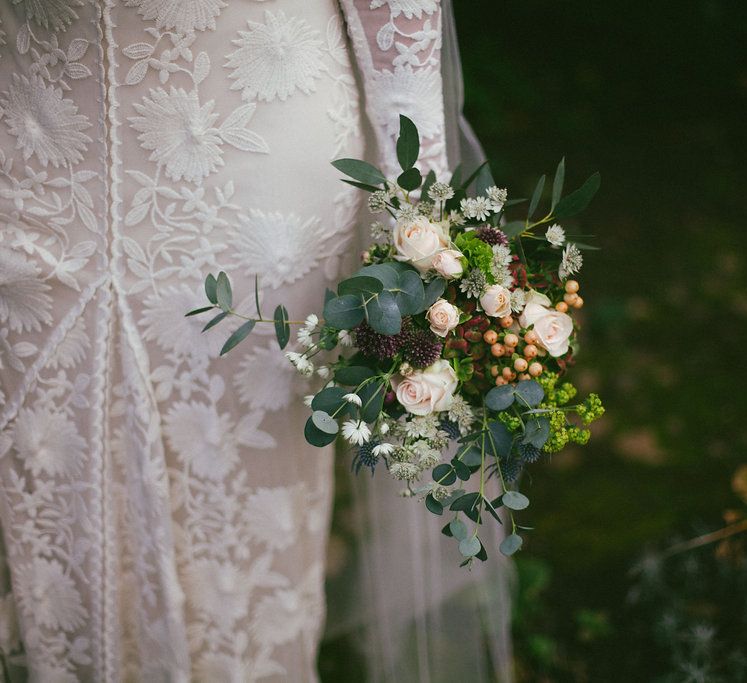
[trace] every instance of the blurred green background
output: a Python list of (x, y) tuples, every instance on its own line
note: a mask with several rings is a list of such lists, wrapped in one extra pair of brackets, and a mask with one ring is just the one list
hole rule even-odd
[(747, 446), (747, 260), (747, 143), (747, 3), (722, 0), (608, 3), (573, 0), (454, 0), (466, 89), (466, 113), (490, 158), (494, 177), (514, 197), (529, 196), (540, 173), (552, 174), (559, 159), (566, 155), (566, 188), (574, 188), (596, 169), (602, 173), (602, 188), (588, 211), (567, 227), (595, 235), (600, 252), (587, 252), (580, 280), (585, 301), (581, 359), (568, 377), (584, 392), (599, 391), (608, 413), (594, 428), (591, 443), (586, 449), (560, 453), (550, 464), (534, 466), (522, 487), (534, 502), (523, 522), (535, 526), (518, 557), (520, 584), (514, 627), (517, 677), (520, 682), (700, 681), (710, 683), (747, 681), (747, 570), (743, 534), (664, 558), (656, 554), (682, 540), (738, 523), (745, 511), (745, 469)]

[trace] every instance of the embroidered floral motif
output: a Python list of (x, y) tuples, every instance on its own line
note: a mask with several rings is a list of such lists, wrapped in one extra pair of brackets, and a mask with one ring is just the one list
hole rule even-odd
[(39, 270), (34, 263), (27, 260), (22, 253), (5, 248), (0, 247), (0, 323), (17, 332), (33, 330), (39, 331), (42, 324), (49, 325), (52, 321), (50, 310), (52, 301), (48, 293), (51, 287), (38, 278)]
[(275, 14), (265, 11), (265, 24), (248, 21), (250, 31), (239, 31), (239, 38), (233, 41), (239, 48), (228, 55), (225, 66), (234, 69), (229, 76), (234, 80), (231, 89), (242, 89), (244, 99), (257, 99), (268, 101), (278, 98), (284, 101), (298, 89), (307, 94), (315, 89), (315, 81), (325, 69), (322, 59), (320, 33), (313, 29), (303, 19), (287, 18), (281, 10)]
[(241, 401), (252, 409), (263, 409), (273, 411), (286, 407), (290, 402), (293, 395), (298, 391), (292, 366), (287, 361), (283, 354), (279, 352), (276, 346), (270, 345), (269, 347), (256, 345), (246, 357), (242, 360), (239, 371), (234, 378), (234, 384)]
[(44, 27), (56, 31), (63, 30), (79, 17), (73, 8), (84, 6), (83, 0), (12, 0), (14, 5), (20, 5), (25, 12), (27, 18), (32, 20)]
[(146, 20), (154, 20), (159, 29), (174, 29), (181, 33), (188, 33), (210, 29), (215, 30), (216, 26), (215, 19), (227, 5), (223, 0), (125, 0), (125, 6), (138, 6), (138, 13)]
[(195, 608), (217, 622), (225, 621), (230, 625), (247, 614), (249, 608), (248, 595), (251, 587), (247, 576), (231, 563), (212, 560), (195, 560), (186, 570), (189, 603)]
[(25, 77), (13, 74), (12, 82), (0, 99), (0, 114), (5, 121), (10, 133), (17, 138), (17, 148), (22, 149), (24, 160), (28, 160), (34, 153), (42, 165), (46, 166), (50, 163), (55, 167), (81, 161), (82, 155), (91, 139), (81, 131), (91, 127), (87, 117), (78, 113), (78, 108), (72, 100), (63, 98), (61, 89), (48, 85), (38, 76)]
[(419, 20), (423, 14), (433, 14), (437, 9), (437, 0), (371, 0), (371, 8), (375, 9), (385, 5), (389, 5), (392, 17), (397, 17), (402, 13), (408, 20), (416, 16)]

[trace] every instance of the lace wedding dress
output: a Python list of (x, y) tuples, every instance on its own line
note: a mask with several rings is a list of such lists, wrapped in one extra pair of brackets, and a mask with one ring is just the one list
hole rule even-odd
[(22, 648), (32, 681), (315, 681), (315, 657), (325, 612), (323, 580), (332, 486), (331, 451), (310, 450), (303, 438), (302, 387), (270, 335), (257, 330), (251, 340), (221, 360), (216, 356), (228, 329), (199, 332), (205, 321), (183, 315), (205, 301), (200, 287), (206, 272), (226, 269), (247, 299), (238, 306), (253, 311), (253, 280), (258, 274), (264, 311), (283, 301), (297, 319), (319, 308), (325, 286), (354, 265), (359, 192), (341, 183), (329, 161), (364, 154), (363, 121), (369, 121), (384, 169), (395, 171), (394, 142), (400, 111), (415, 119), (425, 143), (425, 167), (444, 173), (446, 160), (440, 67), (441, 11), (435, 0), (182, 0), (6, 0), (0, 4), (0, 509), (7, 569), (0, 619), (0, 647), (11, 672)]

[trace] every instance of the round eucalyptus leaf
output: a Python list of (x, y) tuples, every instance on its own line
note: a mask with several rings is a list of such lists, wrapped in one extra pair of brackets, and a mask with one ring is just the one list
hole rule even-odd
[(394, 295), (390, 292), (386, 290), (375, 296), (371, 301), (366, 304), (366, 311), (369, 325), (377, 332), (384, 335), (393, 335), (398, 334), (401, 330), (401, 315)]
[(408, 270), (400, 273), (397, 286), (396, 299), (397, 305), (402, 316), (414, 315), (422, 309), (424, 298), (424, 288), (422, 279), (418, 273), (412, 270)]
[(539, 405), (544, 397), (544, 391), (541, 385), (534, 380), (523, 380), (518, 382), (514, 390), (520, 402), (532, 407)]
[(387, 264), (373, 264), (360, 269), (355, 276), (363, 276), (375, 278), (382, 284), (384, 289), (391, 289), (396, 288), (398, 281), (398, 273), (396, 269)]
[(327, 324), (337, 329), (350, 329), (356, 326), (362, 322), (364, 315), (363, 303), (360, 295), (354, 295), (350, 294), (332, 298), (327, 301), (324, 307), (324, 317)]
[(508, 508), (515, 511), (522, 510), (529, 506), (529, 499), (521, 493), (517, 491), (507, 491), (502, 497), (502, 503)]
[(342, 397), (348, 392), (344, 389), (340, 387), (327, 387), (315, 395), (311, 404), (312, 411), (321, 411), (330, 415), (336, 412), (339, 416), (342, 412), (346, 414), (350, 412), (349, 408), (351, 405)]
[(456, 474), (449, 464), (444, 463), (435, 467), (433, 471), (433, 480), (443, 486), (448, 486), (452, 484), (456, 481)]
[(322, 431), (316, 427), (311, 416), (307, 420), (304, 429), (304, 435), (308, 443), (316, 447), (324, 447), (334, 442), (336, 438), (336, 434), (330, 434)]
[(485, 396), (485, 405), (490, 409), (497, 412), (504, 410), (511, 406), (514, 401), (514, 387), (509, 384), (492, 388)]
[(524, 540), (517, 534), (511, 534), (502, 541), (499, 547), (501, 553), (507, 556), (511, 556), (521, 548)]
[(526, 423), (524, 436), (521, 442), (530, 444), (539, 449), (543, 447), (550, 435), (550, 423), (548, 417), (533, 417)]
[(460, 540), (464, 540), (467, 536), (468, 531), (466, 526), (462, 520), (458, 519), (455, 519), (450, 522), (449, 526), (452, 536)]
[(465, 557), (472, 557), (476, 555), (480, 552), (481, 546), (479, 539), (475, 536), (471, 536), (461, 540), (459, 544), (459, 552)]
[(336, 434), (339, 430), (339, 426), (336, 420), (332, 418), (329, 414), (321, 410), (315, 410), (312, 415), (313, 424), (321, 431), (327, 434)]
[(341, 296), (351, 294), (377, 294), (383, 290), (383, 284), (378, 278), (361, 275), (341, 281), (338, 286), (338, 294)]

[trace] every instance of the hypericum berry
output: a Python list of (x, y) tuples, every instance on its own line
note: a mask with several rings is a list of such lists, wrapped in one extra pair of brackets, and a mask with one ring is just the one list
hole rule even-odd
[(568, 280), (565, 284), (565, 291), (568, 293), (577, 293), (579, 290), (579, 283), (575, 280)]
[(504, 340), (504, 344), (509, 347), (515, 347), (519, 344), (519, 339), (517, 335), (512, 333), (510, 333), (505, 335)]
[(579, 296), (578, 295), (573, 305), (574, 308), (579, 309), (584, 305), (584, 300)]
[(495, 343), (491, 345), (491, 354), (496, 357), (502, 357), (505, 353), (506, 350), (504, 345), (499, 343)]
[(534, 330), (530, 330), (525, 333), (524, 337), (524, 341), (528, 344), (535, 344), (538, 340), (538, 336)]
[(562, 313), (566, 313), (568, 310), (568, 304), (563, 301), (556, 303), (555, 308), (556, 310)]
[(436, 340), (431, 332), (427, 330), (413, 329), (401, 333), (403, 340), (401, 348), (403, 357), (414, 367), (420, 369), (425, 368), (431, 365), (440, 358), (442, 347), (442, 343)]
[(523, 351), (524, 356), (528, 359), (532, 359), (536, 357), (538, 353), (538, 348), (534, 344), (528, 343), (525, 347)]
[(509, 367), (504, 367), (502, 371), (502, 376), (507, 382), (509, 381), (513, 381), (516, 377), (516, 373), (512, 371), (513, 370)]
[(542, 374), (543, 368), (542, 364), (538, 362), (534, 362), (529, 365), (528, 371), (531, 377), (537, 377)]
[(498, 376), (495, 380), (495, 385), (498, 386), (502, 386), (507, 384), (507, 381), (502, 376)]
[(519, 446), (519, 453), (523, 461), (530, 464), (536, 462), (540, 458), (542, 453), (540, 449), (537, 448), (531, 444), (527, 444), (521, 443)]
[(497, 342), (498, 336), (497, 332), (494, 330), (487, 330), (483, 335), (483, 340), (488, 344), (494, 344)]
[(519, 372), (523, 372), (527, 370), (528, 366), (527, 360), (523, 358), (517, 358), (513, 364), (514, 369)]
[(500, 319), (500, 326), (505, 329), (510, 328), (514, 321), (513, 318), (509, 315), (504, 317)]
[(579, 297), (576, 293), (566, 293), (563, 297), (563, 301), (567, 304), (569, 305), (573, 305)]
[(402, 334), (394, 335), (384, 335), (377, 332), (364, 321), (356, 329), (355, 343), (363, 355), (380, 360), (385, 360), (393, 357), (400, 349), (402, 345)]
[(504, 232), (496, 228), (487, 225), (479, 227), (475, 231), (475, 237), (492, 246), (499, 245), (508, 245), (508, 239)]

